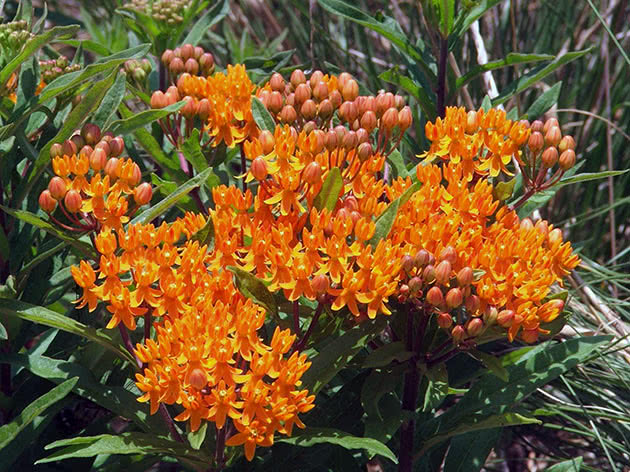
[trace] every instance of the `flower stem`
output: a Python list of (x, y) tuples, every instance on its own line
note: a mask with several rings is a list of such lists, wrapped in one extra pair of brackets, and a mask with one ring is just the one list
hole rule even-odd
[(295, 334), (299, 336), (300, 335), (299, 314), (299, 303), (296, 299), (293, 303), (293, 314), (294, 330)]
[(216, 448), (215, 453), (216, 471), (222, 471), (225, 460), (224, 456), (227, 425), (224, 425), (224, 427), (220, 429), (216, 429)]
[(184, 443), (184, 440), (177, 430), (173, 420), (168, 411), (163, 403), (160, 403), (158, 410), (166, 425), (169, 431), (175, 440), (181, 443)]
[(123, 323), (119, 323), (118, 325), (122, 340), (128, 352), (134, 357), (139, 368), (142, 368), (142, 363), (135, 353), (129, 334), (126, 327)]
[(446, 80), (446, 71), (448, 51), (448, 38), (440, 37), (440, 46), (438, 70), (437, 97), (437, 112), (439, 117), (444, 117), (445, 115)]
[(312, 319), (308, 327), (306, 332), (300, 341), (295, 345), (294, 351), (300, 352), (304, 349), (309, 338), (323, 310), (323, 303), (319, 302)]

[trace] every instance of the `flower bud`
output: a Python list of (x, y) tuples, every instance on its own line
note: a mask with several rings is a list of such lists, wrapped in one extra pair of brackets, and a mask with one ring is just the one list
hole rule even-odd
[(212, 53), (203, 53), (198, 60), (204, 74), (205, 75), (209, 75), (213, 73), (215, 63)]
[(414, 259), (414, 264), (417, 269), (422, 268), (428, 264), (430, 259), (430, 256), (429, 252), (424, 249), (421, 249), (415, 254)]
[(192, 75), (197, 75), (199, 71), (199, 63), (195, 59), (191, 57), (191, 58), (187, 59), (185, 63), (184, 68), (186, 72)]
[(549, 225), (547, 221), (545, 220), (538, 220), (535, 225), (535, 228), (542, 234), (546, 236), (548, 235), (549, 231)]
[(479, 125), (478, 124), (478, 115), (476, 111), (472, 110), (467, 113), (466, 133), (471, 134), (475, 133), (478, 129)]
[(459, 307), (463, 302), (463, 291), (459, 288), (451, 288), (447, 293), (445, 298), (446, 304), (449, 309), (453, 309)]
[(361, 162), (364, 162), (371, 157), (373, 153), (373, 149), (371, 143), (367, 142), (364, 142), (358, 146), (357, 152), (357, 156)]
[(271, 77), (269, 82), (272, 90), (273, 91), (283, 92), (285, 89), (285, 83), (284, 79), (281, 74), (277, 73), (274, 73)]
[(408, 129), (411, 125), (413, 121), (413, 116), (411, 110), (409, 106), (406, 106), (400, 110), (398, 114), (398, 123), (402, 132)]
[(505, 309), (499, 312), (497, 316), (497, 322), (501, 327), (506, 328), (510, 328), (514, 321), (515, 315), (514, 311)]
[(459, 344), (464, 338), (466, 334), (465, 330), (464, 329), (461, 325), (457, 325), (452, 329), (451, 334), (452, 339), (455, 344)]
[(309, 86), (305, 83), (300, 83), (296, 88), (294, 93), (294, 97), (296, 104), (300, 105), (307, 100), (311, 99), (311, 90)]
[(437, 319), (437, 323), (440, 328), (445, 329), (449, 329), (453, 324), (453, 319), (451, 314), (442, 312), (438, 314)]
[(177, 75), (181, 73), (185, 70), (185, 66), (183, 61), (180, 57), (176, 57), (174, 58), (173, 58), (169, 65), (169, 70), (173, 75)]
[(121, 155), (123, 153), (125, 145), (124, 140), (121, 136), (118, 136), (109, 141), (110, 152), (109, 155), (112, 157), (117, 157)]
[(48, 190), (50, 194), (55, 200), (59, 200), (63, 198), (67, 191), (67, 187), (65, 182), (62, 178), (58, 176), (54, 176), (50, 181), (48, 186)]
[(331, 117), (334, 112), (334, 107), (332, 103), (329, 99), (323, 99), (317, 108), (317, 115), (324, 120), (326, 120)]
[(337, 90), (333, 90), (333, 91), (329, 93), (329, 100), (330, 100), (332, 104), (334, 109), (338, 109), (341, 104), (343, 99), (341, 93)]
[(343, 125), (339, 125), (334, 128), (334, 132), (336, 133), (337, 141), (337, 146), (338, 146), (342, 145), (342, 141), (345, 136), (347, 132), (347, 130)]
[(311, 89), (314, 89), (317, 84), (323, 79), (324, 75), (322, 71), (320, 70), (315, 70), (311, 75), (309, 82)]
[[(409, 280), (408, 285), (411, 292), (413, 294), (417, 296), (420, 296), (420, 292), (422, 287), (422, 280), (418, 277), (414, 277)], [(440, 291), (440, 293), (440, 298), (442, 295)], [(437, 295), (433, 295), (434, 297)], [(433, 287), (436, 288), (438, 287)]]
[(75, 143), (71, 140), (65, 140), (63, 144), (63, 155), (71, 156), (76, 154), (77, 150), (77, 147)]
[(100, 128), (96, 125), (91, 123), (87, 123), (82, 127), (81, 131), (81, 135), (87, 144), (92, 145), (96, 144), (101, 138), (101, 132)]
[(307, 183), (312, 185), (320, 182), (322, 174), (322, 169), (319, 163), (315, 161), (313, 161), (304, 168), (303, 175), (303, 180)]
[(541, 162), (546, 168), (550, 168), (554, 166), (558, 161), (558, 152), (556, 147), (548, 147), (543, 153), (541, 157)]
[(444, 297), (441, 289), (436, 286), (431, 287), (426, 294), (426, 301), (430, 304), (437, 307), (444, 305)]
[(208, 99), (204, 98), (198, 102), (198, 105), (197, 114), (201, 121), (204, 122), (209, 118), (211, 111), (211, 105)]
[(543, 148), (544, 144), (544, 137), (540, 132), (536, 131), (530, 134), (528, 142), (528, 146), (531, 152), (535, 154), (539, 152)]
[(358, 110), (354, 102), (347, 101), (347, 102), (342, 103), (339, 109), (339, 116), (342, 121), (346, 121), (350, 124), (356, 120), (358, 116)]
[(202, 368), (196, 367), (191, 370), (188, 375), (187, 383), (194, 388), (198, 390), (201, 390), (207, 386), (208, 382), (208, 378), (206, 373)]
[(521, 221), (520, 226), (520, 228), (524, 230), (529, 230), (534, 228), (534, 225), (531, 219), (529, 218), (525, 218)]
[(309, 99), (304, 102), (300, 108), (300, 112), (303, 117), (307, 120), (311, 120), (316, 117), (317, 111), (317, 104), (311, 99)]
[(147, 204), (151, 201), (152, 197), (152, 186), (148, 182), (144, 182), (136, 187), (134, 190), (134, 201), (140, 206)]
[(370, 137), (367, 131), (363, 128), (359, 128), (356, 132), (359, 144), (368, 143), (369, 143), (370, 139)]
[(480, 307), (480, 298), (476, 295), (470, 295), (466, 297), (465, 302), (465, 307), (467, 311), (470, 315), (474, 315), (479, 311)]
[(297, 89), (297, 88), (300, 84), (304, 84), (306, 82), (306, 78), (303, 71), (301, 69), (297, 69), (292, 72), (290, 79), (290, 81), (294, 88)]
[(261, 181), (267, 177), (268, 173), (267, 165), (265, 160), (261, 157), (256, 157), (252, 162), (250, 169), (250, 171), (256, 180)]
[(457, 274), (456, 279), (457, 277), (457, 282), (460, 287), (465, 287), (471, 284), (473, 280), (473, 270), (469, 267), (463, 267)]
[(353, 79), (349, 79), (345, 84), (342, 90), (342, 95), (344, 100), (349, 101), (354, 101), (358, 97), (359, 93), (359, 88), (358, 83)]
[(537, 341), (538, 337), (539, 337), (539, 333), (537, 329), (532, 329), (534, 330), (523, 330), (520, 335), (520, 338), (526, 343), (531, 344)]
[(558, 127), (559, 129), (559, 123), (557, 119), (555, 118), (550, 118), (544, 123), (542, 131), (545, 135), (551, 127)]
[(556, 228), (549, 232), (548, 237), (548, 242), (553, 246), (562, 244), (563, 238), (562, 230), (558, 228)]
[(285, 105), (280, 113), (280, 120), (284, 123), (290, 124), (296, 121), (297, 117), (297, 113), (293, 107), (289, 105)]
[(337, 147), (338, 143), (337, 133), (333, 130), (331, 130), (326, 133), (325, 141), (325, 145), (328, 151), (331, 152)]
[(562, 135), (559, 127), (555, 126), (548, 129), (545, 134), (545, 144), (552, 146), (558, 146), (562, 139)]
[(348, 80), (352, 80), (353, 78), (351, 74), (347, 72), (343, 72), (339, 74), (338, 79), (338, 86), (342, 89), (348, 81)]
[(204, 54), (204, 50), (202, 47), (198, 46), (197, 45), (194, 49), (193, 57), (198, 60), (199, 60), (202, 55)]
[(53, 158), (58, 157), (62, 157), (63, 155), (63, 148), (62, 144), (58, 143), (55, 143), (51, 146), (50, 151), (50, 157)]
[(313, 89), (312, 93), (314, 98), (318, 101), (320, 102), (323, 100), (328, 98), (328, 86), (326, 82), (320, 81)]
[(74, 213), (78, 212), (81, 208), (82, 204), (82, 199), (78, 191), (73, 190), (69, 190), (66, 194), (64, 200), (64, 204), (66, 208), (70, 213)]
[(365, 129), (369, 134), (377, 125), (377, 119), (376, 115), (372, 110), (368, 110), (361, 116), (360, 123), (361, 127)]
[(171, 61), (175, 56), (174, 52), (170, 49), (166, 49), (162, 55), (161, 57), (161, 61), (167, 68)]
[(539, 120), (535, 120), (535, 121), (531, 123), (531, 128), (532, 132), (537, 132), (542, 133), (542, 132), (544, 128), (544, 124), (543, 122)]
[(105, 151), (101, 148), (97, 148), (91, 153), (90, 158), (90, 167), (95, 171), (101, 171), (105, 166), (107, 162), (107, 155)]
[(183, 61), (187, 61), (188, 59), (193, 57), (194, 53), (194, 48), (195, 47), (190, 44), (185, 44), (180, 48), (181, 50), (181, 58)]
[(314, 277), (311, 282), (311, 286), (316, 293), (317, 294), (322, 294), (326, 293), (329, 288), (330, 284), (328, 276), (323, 274), (319, 274)]
[(435, 269), (433, 265), (428, 265), (424, 268), (423, 272), (422, 277), (425, 282), (425, 283), (430, 284), (435, 282), (436, 280), (436, 273)]
[(571, 169), (575, 164), (576, 160), (576, 156), (575, 151), (571, 149), (566, 149), (560, 156), (558, 162), (560, 168), (564, 171)]
[(448, 260), (444, 260), (438, 264), (435, 270), (436, 281), (440, 284), (445, 285), (449, 282), (452, 270), (451, 264)]
[(475, 337), (482, 333), (484, 329), (484, 324), (482, 319), (478, 318), (473, 318), (468, 321), (466, 327), (467, 332), (470, 337)]
[(561, 153), (569, 149), (574, 150), (575, 150), (576, 145), (575, 141), (573, 137), (569, 135), (565, 135), (562, 139), (559, 145), (558, 144), (558, 149)]
[(38, 200), (40, 208), (48, 214), (52, 213), (55, 209), (57, 204), (57, 200), (53, 198), (49, 190), (45, 189), (40, 195)]
[(381, 126), (387, 131), (391, 131), (398, 123), (398, 110), (392, 106), (391, 108), (387, 109), (383, 115), (381, 121)]
[(348, 151), (356, 148), (358, 144), (358, 138), (355, 131), (348, 131), (345, 135), (342, 140), (342, 146)]
[(105, 173), (109, 176), (112, 181), (116, 179), (118, 176), (118, 169), (119, 159), (117, 158), (110, 158), (107, 162), (104, 169)]
[(261, 144), (263, 154), (266, 155), (270, 154), (274, 149), (275, 145), (275, 141), (274, 136), (269, 130), (262, 130), (259, 136), (259, 141)]
[(151, 97), (150, 104), (153, 109), (159, 109), (163, 108), (167, 106), (167, 100), (163, 92), (161, 91), (155, 91), (152, 95)]
[(401, 266), (403, 270), (406, 274), (409, 274), (414, 268), (413, 262), (413, 258), (412, 257), (408, 255), (404, 255), (401, 259)]

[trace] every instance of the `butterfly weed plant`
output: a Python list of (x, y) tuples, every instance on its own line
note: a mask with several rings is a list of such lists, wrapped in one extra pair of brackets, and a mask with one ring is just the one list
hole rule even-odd
[[(611, 336), (557, 338), (569, 314), (565, 279), (581, 261), (562, 229), (532, 213), (537, 197), (588, 177), (577, 175), (579, 147), (555, 117), (519, 116), (487, 101), (475, 109), (448, 105), (446, 53), (486, 7), (424, 1), (427, 23), (439, 40), (436, 74), (428, 66), (429, 85), (400, 80), (398, 88), (373, 92), (343, 68), (291, 67), (281, 55), (271, 64), (222, 62), (205, 36), (230, 13), (230, 2), (178, 1), (136, 1), (121, 3), (116, 10), (136, 47), (115, 51), (76, 38), (75, 26), (45, 28), (44, 18), (35, 18), (29, 2), (20, 3), (14, 20), (0, 25), (1, 62), (0, 157), (0, 367), (1, 383), (0, 467), (80, 467), (96, 470), (162, 470), (172, 461), (185, 470), (360, 470), (367, 463), (382, 470), (437, 470), (440, 466), (479, 470), (498, 441), (513, 426), (542, 423), (537, 414), (522, 405), (525, 397), (611, 346)], [(340, 1), (325, 0), (321, 8), (376, 28), (420, 66), (424, 58), (396, 28)], [(485, 444), (465, 454), (473, 437)], [(90, 417), (79, 416), (86, 404), (94, 405)]]

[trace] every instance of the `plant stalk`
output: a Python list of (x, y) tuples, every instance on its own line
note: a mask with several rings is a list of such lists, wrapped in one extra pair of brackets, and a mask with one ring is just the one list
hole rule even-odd
[(443, 118), (445, 115), (446, 82), (446, 72), (448, 53), (448, 38), (440, 37), (440, 45), (438, 69), (437, 98), (437, 110), (438, 116)]

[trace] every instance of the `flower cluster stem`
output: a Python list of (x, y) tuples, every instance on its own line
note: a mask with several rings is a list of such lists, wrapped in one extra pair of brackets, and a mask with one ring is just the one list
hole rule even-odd
[(300, 341), (295, 345), (294, 351), (301, 352), (305, 348), (309, 338), (316, 325), (321, 314), (323, 310), (323, 305), (320, 301), (309, 325), (306, 332)]
[(448, 53), (448, 39), (441, 36), (439, 44), (440, 49), (439, 54), (437, 94), (437, 110), (438, 116), (443, 118), (445, 115), (446, 82), (446, 72)]

